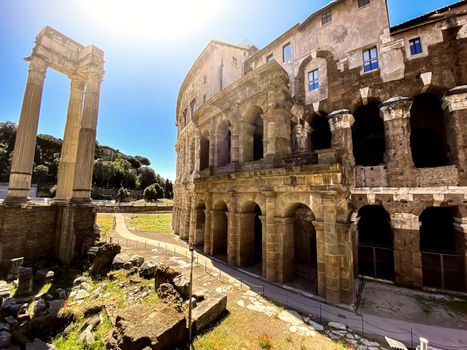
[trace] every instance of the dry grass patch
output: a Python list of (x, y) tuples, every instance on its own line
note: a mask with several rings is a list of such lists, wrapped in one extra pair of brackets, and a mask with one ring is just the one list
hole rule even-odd
[(129, 228), (139, 231), (157, 232), (160, 233), (172, 234), (171, 224), (172, 218), (172, 213), (160, 213), (156, 214), (146, 214), (132, 215), (129, 224)]
[(114, 217), (112, 214), (108, 214), (98, 213), (96, 218), (96, 222), (100, 229), (101, 233), (101, 240), (106, 240), (106, 239), (109, 234), (113, 229), (114, 221)]

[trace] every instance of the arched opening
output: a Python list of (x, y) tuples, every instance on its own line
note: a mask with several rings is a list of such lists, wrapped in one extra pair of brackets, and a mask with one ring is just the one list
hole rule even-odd
[(312, 150), (318, 150), (327, 149), (331, 148), (331, 137), (332, 137), (329, 123), (325, 115), (321, 114), (316, 116), (312, 118), (311, 123), (312, 132), (310, 136), (310, 146)]
[(218, 130), (217, 153), (217, 166), (220, 167), (227, 165), (231, 162), (231, 132), (230, 128), (231, 126), (229, 121), (225, 120), (219, 126)]
[(206, 208), (204, 202), (199, 202), (196, 208), (196, 223), (195, 240), (194, 244), (197, 246), (201, 246), (204, 244), (205, 230), (205, 212)]
[(453, 215), (456, 208), (450, 207), (430, 207), (423, 211), (419, 219), (421, 223), (420, 230), (420, 249), (422, 256), (422, 265), (423, 285), (425, 286), (452, 290), (465, 291), (464, 280), (465, 273), (464, 268), (464, 233), (460, 230), (456, 231), (454, 224)]
[(263, 121), (261, 115), (258, 115), (255, 120), (254, 124), (253, 141), (253, 160), (259, 160), (263, 158)]
[(212, 242), (212, 255), (217, 256), (223, 260), (227, 260), (228, 229), (228, 215), (227, 217), (228, 209), (226, 203), (223, 201), (219, 201), (214, 205), (212, 218), (213, 222), (212, 233), (213, 237)]
[(379, 115), (379, 108), (377, 103), (368, 103), (370, 104), (360, 106), (353, 114), (355, 121), (352, 127), (353, 152), (356, 165), (367, 166), (376, 166), (384, 163), (384, 157), (386, 149), (383, 119)]
[(288, 211), (293, 219), (293, 258), (292, 265), (294, 269), (293, 282), (298, 288), (306, 290), (315, 294), (318, 290), (317, 271), (318, 261), (317, 255), (316, 232), (313, 222), (315, 216), (309, 207), (303, 204), (296, 204)]
[(200, 153), (199, 157), (200, 163), (200, 171), (207, 169), (209, 166), (209, 154), (210, 146), (209, 135), (206, 131), (206, 133), (203, 133), (200, 139)]
[(445, 166), (449, 164), (448, 159), (448, 153), (449, 149), (446, 137), (446, 124), (440, 98), (433, 94), (428, 93), (415, 96), (411, 110), (410, 122), (411, 130), (410, 140), (412, 156), (415, 167), (419, 168)]
[(393, 241), (393, 236), (389, 214), (382, 206), (376, 205), (366, 205), (361, 208), (358, 213), (359, 220), (357, 225), (358, 231), (358, 256), (359, 274), (387, 280), (394, 280), (394, 264)]
[(239, 223), (240, 227), (240, 251), (240, 265), (245, 267), (249, 266), (253, 266), (252, 269), (261, 275), (262, 267), (263, 243), (262, 214), (260, 206), (256, 202), (250, 201), (243, 206), (241, 214), (239, 214), (241, 218)]

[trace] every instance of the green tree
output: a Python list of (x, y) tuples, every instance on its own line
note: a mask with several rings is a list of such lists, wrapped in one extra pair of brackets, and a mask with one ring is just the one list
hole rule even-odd
[(43, 179), (46, 177), (49, 170), (47, 166), (43, 165), (38, 165), (34, 167), (33, 174), (37, 183), (38, 187)]
[(140, 186), (145, 189), (152, 184), (156, 182), (156, 175), (155, 171), (151, 168), (146, 166), (144, 166), (139, 169), (139, 172)]
[(139, 161), (141, 165), (150, 166), (151, 163), (148, 158), (140, 156), (135, 156), (134, 158)]
[(129, 197), (129, 193), (128, 190), (121, 186), (117, 193), (117, 201), (120, 202), (124, 202), (128, 201)]
[(158, 199), (158, 195), (157, 191), (155, 187), (159, 185), (157, 184), (152, 184), (144, 189), (143, 193), (143, 197), (145, 201), (150, 202), (156, 201)]
[(173, 186), (172, 182), (168, 179), (166, 179), (164, 187), (164, 197), (167, 198), (172, 199), (173, 197)]

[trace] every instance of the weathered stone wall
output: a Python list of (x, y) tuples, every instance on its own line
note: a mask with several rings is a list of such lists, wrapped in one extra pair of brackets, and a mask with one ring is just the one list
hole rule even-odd
[[(56, 250), (59, 243), (56, 239), (57, 233), (62, 224), (62, 217), (61, 212), (64, 206), (48, 205), (40, 205), (26, 204), (20, 207), (14, 206), (0, 205), (0, 266), (7, 266), (9, 259), (23, 256), (25, 259), (25, 264), (33, 263), (42, 258), (47, 258), (58, 257)], [(95, 217), (95, 208), (87, 206), (88, 207), (74, 207), (70, 209), (74, 215), (69, 227), (71, 234), (75, 241), (73, 245), (74, 249), (74, 256), (85, 253), (82, 246), (91, 245), (95, 239), (94, 229)]]

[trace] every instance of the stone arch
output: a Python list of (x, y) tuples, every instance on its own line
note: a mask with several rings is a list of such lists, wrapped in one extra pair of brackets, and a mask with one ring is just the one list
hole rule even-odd
[(321, 199), (320, 199), (319, 195), (315, 195), (310, 193), (285, 193), (277, 197), (276, 204), (276, 211), (275, 216), (277, 217), (284, 218), (292, 216), (294, 211), (294, 207), (298, 204), (303, 204), (311, 209), (317, 221), (322, 221), (323, 218), (322, 213)]
[(217, 200), (214, 205), (212, 212), (212, 256), (220, 256), (220, 258), (225, 260), (227, 258), (228, 236), (228, 208), (226, 202), (222, 200)]
[(377, 205), (364, 205), (358, 211), (357, 235), (358, 245), (358, 258), (359, 274), (387, 280), (394, 280), (395, 276), (394, 267), (394, 241), (390, 215), (383, 206)]
[(410, 142), (412, 157), (415, 167), (419, 168), (445, 166), (449, 164), (449, 147), (447, 139), (447, 134), (446, 125), (448, 121), (442, 107), (441, 100), (435, 90), (415, 96), (410, 112), (410, 125), (411, 129)]
[(232, 130), (230, 121), (227, 119), (223, 119), (219, 124), (216, 131), (216, 141), (217, 145), (216, 150), (216, 157), (217, 159), (216, 166), (219, 167), (225, 166), (231, 162), (231, 148)]
[(460, 291), (466, 291), (465, 280), (465, 247), (463, 230), (457, 228), (454, 222), (454, 217), (460, 216), (458, 207), (428, 207), (420, 215), (419, 220), (421, 224), (419, 229), (420, 239), (420, 249), (422, 257), (422, 276), (423, 286)]
[(264, 213), (259, 204), (252, 200), (248, 200), (239, 207), (241, 211), (236, 215), (241, 219), (238, 221), (239, 227), (239, 240), (240, 266), (250, 266), (255, 265), (257, 272), (261, 273), (263, 258), (265, 253), (264, 249), (265, 243), (263, 225)]
[(315, 219), (315, 215), (309, 206), (299, 202), (290, 203), (285, 212), (286, 217), (279, 219), (280, 225), (280, 231), (284, 234), (283, 241), (288, 242), (284, 249), (283, 253), (286, 258), (283, 262), (283, 268), (285, 280), (293, 281), (293, 285), (313, 293), (316, 293), (318, 289), (317, 268), (318, 255), (317, 246), (317, 235), (313, 222)]
[(385, 162), (385, 155), (386, 149), (384, 123), (383, 119), (380, 117), (379, 102), (373, 99), (368, 101), (368, 103), (358, 105), (353, 114), (355, 121), (352, 127), (352, 134), (353, 152), (356, 165), (367, 166), (374, 166), (382, 164)]
[(245, 161), (259, 160), (263, 158), (265, 145), (264, 144), (264, 131), (263, 110), (257, 106), (253, 106), (248, 109), (244, 115), (242, 126), (242, 134), (243, 140), (241, 146), (242, 160)]

